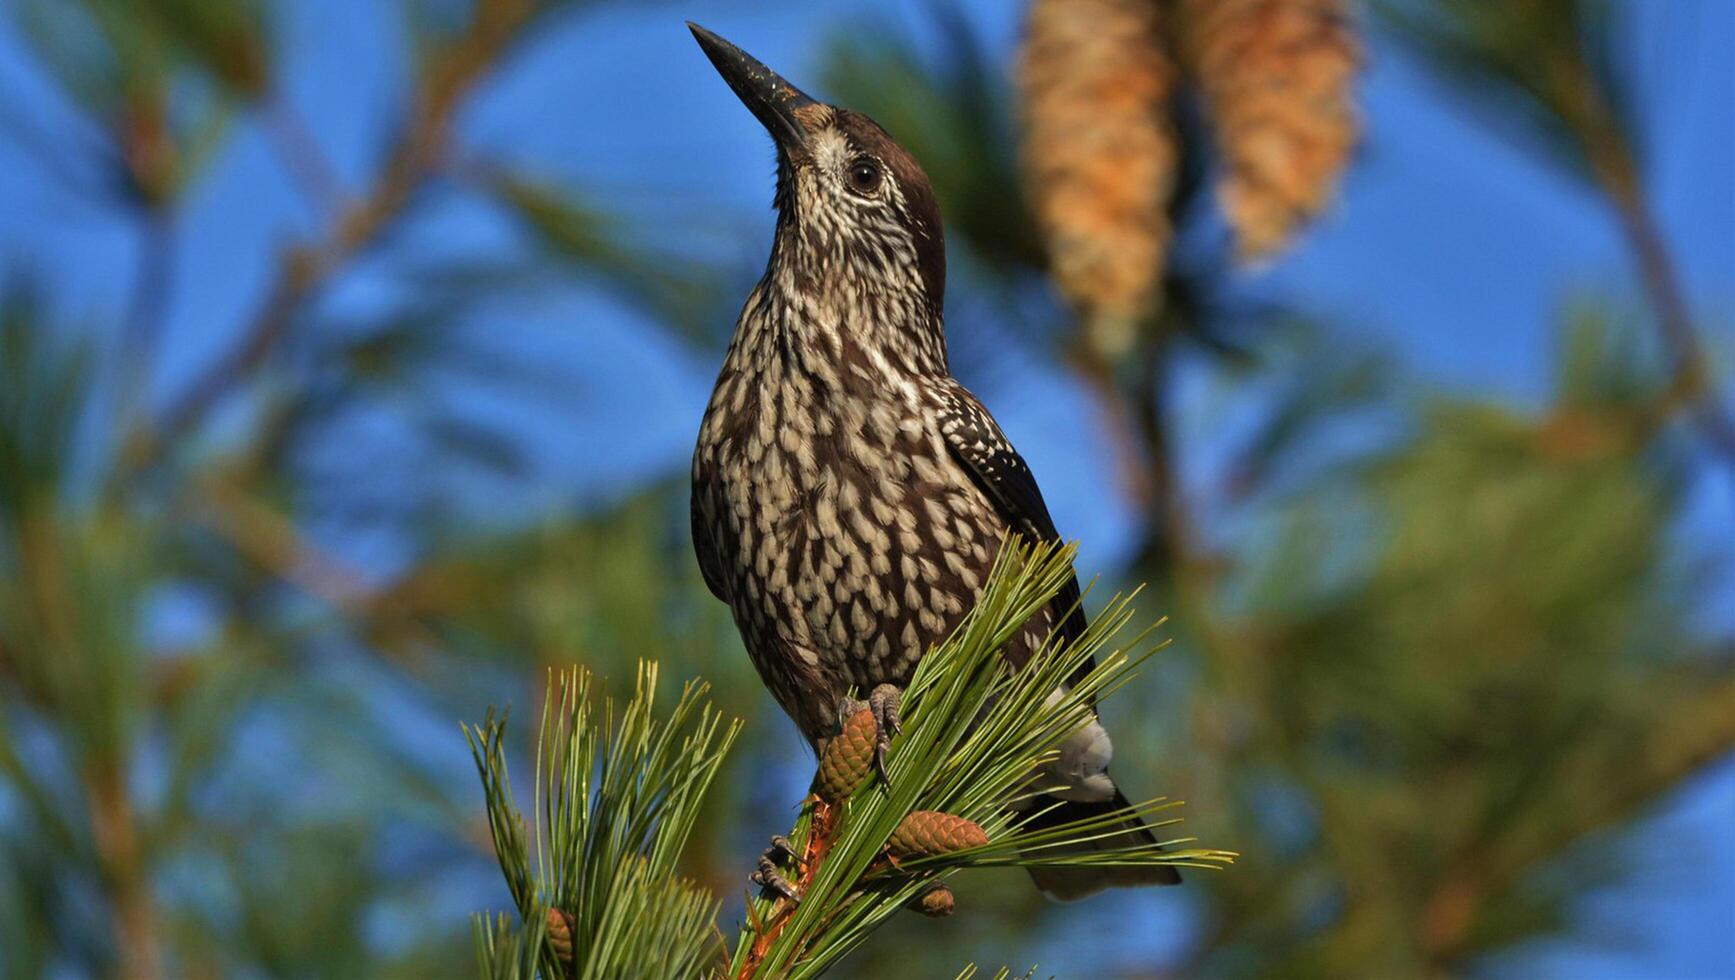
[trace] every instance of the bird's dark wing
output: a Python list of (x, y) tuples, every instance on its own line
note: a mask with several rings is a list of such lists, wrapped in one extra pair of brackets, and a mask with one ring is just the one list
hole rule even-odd
[(690, 503), (691, 529), (696, 556), (705, 582), (712, 594), (726, 603), (730, 601), (726, 588), (726, 580), (721, 570), (714, 519), (716, 508), (707, 506), (708, 494), (713, 493), (713, 485), (701, 467), (695, 465)]
[[(1031, 470), (987, 411), (971, 393), (954, 382), (944, 394), (939, 427), (953, 455), (970, 474), (977, 486), (987, 495), (1010, 528), (1027, 537), (1046, 542), (1059, 541), (1059, 536)], [(1075, 574), (1055, 597), (1049, 609), (1060, 621), (1059, 628), (1068, 645), (1081, 639), (1087, 624), (1080, 603), (1080, 590)], [(1072, 680), (1076, 681), (1094, 665), (1086, 663)]]

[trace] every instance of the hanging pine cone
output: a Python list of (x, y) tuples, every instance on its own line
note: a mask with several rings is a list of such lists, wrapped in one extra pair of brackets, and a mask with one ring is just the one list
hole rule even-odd
[(988, 838), (980, 826), (965, 818), (937, 811), (913, 811), (904, 817), (887, 841), (887, 849), (893, 860), (940, 855), (987, 844)]
[(1268, 256), (1286, 243), (1301, 225), (1327, 205), (1360, 132), (1352, 101), (1352, 80), (1359, 63), (1359, 47), (1342, 0), (1182, 0), (1182, 50), (1190, 70), (1196, 75), (1212, 120), (1224, 172), (1217, 193), (1244, 261)]
[(821, 755), (814, 789), (821, 800), (834, 805), (846, 799), (865, 781), (872, 770), (878, 729), (872, 710), (864, 704), (845, 719), (841, 731), (827, 743)]
[(546, 924), (546, 935), (549, 946), (570, 977), (574, 969), (574, 941), (572, 931), (572, 917), (563, 911), (551, 908), (547, 911)]
[(1166, 208), (1174, 178), (1178, 154), (1168, 112), (1177, 73), (1164, 42), (1157, 0), (1033, 0), (1018, 73), (1023, 117), (1022, 158), (1032, 206), (1047, 243), (1051, 271), (1061, 291), (1081, 313), (1086, 339), (1095, 355), (1111, 357), (1130, 349), (1139, 325), (1160, 306), (1163, 268), (1171, 232)]
[(944, 884), (936, 884), (909, 901), (909, 907), (931, 918), (941, 918), (951, 916), (957, 907), (954, 893)]

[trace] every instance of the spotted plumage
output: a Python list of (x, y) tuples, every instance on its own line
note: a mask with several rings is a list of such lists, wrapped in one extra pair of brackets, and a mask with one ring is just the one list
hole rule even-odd
[[(777, 145), (776, 234), (766, 272), (745, 302), (702, 423), (693, 463), (692, 532), (705, 583), (731, 609), (754, 664), (779, 703), (813, 744), (833, 734), (846, 692), (907, 684), (921, 655), (951, 633), (977, 599), (1008, 528), (1048, 541), (1058, 536), (1031, 471), (982, 404), (949, 374), (942, 317), (946, 258), (938, 205), (922, 167), (877, 124), (859, 113), (815, 102), (723, 39), (695, 27), (694, 34), (730, 85), (771, 132)], [(1094, 722), (1067, 742), (1054, 772), (1069, 783), (1058, 796), (1088, 810), (1124, 802), (1106, 772), (1111, 743)], [(1024, 664), (1055, 627), (1073, 639), (1085, 628), (1075, 580), (1004, 652), (1014, 664)], [(1089, 869), (1038, 883), (1065, 898), (1103, 886), (1172, 878), (1168, 870), (1108, 873)]]

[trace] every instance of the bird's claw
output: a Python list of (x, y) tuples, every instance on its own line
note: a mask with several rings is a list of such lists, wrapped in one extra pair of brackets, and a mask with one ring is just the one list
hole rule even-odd
[(786, 863), (793, 863), (799, 868), (805, 863), (800, 854), (786, 835), (777, 834), (771, 837), (769, 846), (763, 854), (763, 858), (769, 860), (775, 865), (781, 866)]
[(769, 856), (760, 856), (756, 870), (749, 877), (750, 881), (766, 891), (772, 892), (788, 900), (793, 904), (799, 904), (800, 896), (796, 889), (784, 876)]
[(876, 773), (882, 782), (889, 785), (890, 781), (886, 766), (886, 757), (893, 736), (901, 732), (901, 690), (890, 684), (880, 684), (872, 690), (867, 703), (875, 718), (877, 731), (873, 762)]
[(868, 704), (882, 732), (894, 735), (901, 732), (901, 690), (890, 683), (877, 685), (869, 695)]
[(893, 736), (901, 732), (901, 690), (890, 683), (876, 686), (865, 702), (846, 696), (839, 703), (840, 730), (844, 720), (856, 717), (864, 708), (871, 711), (875, 729), (872, 763), (874, 771), (883, 784), (889, 785), (890, 781), (887, 771), (886, 758)]

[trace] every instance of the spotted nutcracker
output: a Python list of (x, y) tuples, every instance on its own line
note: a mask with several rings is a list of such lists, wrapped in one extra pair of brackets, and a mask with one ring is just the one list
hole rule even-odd
[[(777, 147), (776, 232), (767, 269), (745, 302), (703, 420), (693, 463), (692, 530), (707, 587), (730, 607), (754, 664), (777, 700), (815, 747), (835, 732), (848, 690), (870, 691), (882, 751), (897, 723), (897, 698), (924, 652), (949, 635), (978, 597), (1008, 528), (1045, 541), (1059, 536), (1030, 470), (982, 404), (949, 373), (942, 317), (946, 257), (937, 200), (923, 169), (880, 126), (862, 114), (815, 101), (737, 47), (699, 26), (688, 24), (701, 47), (735, 93), (769, 131)], [(1051, 773), (1064, 804), (1042, 819), (1060, 821), (1099, 815), (1126, 803), (1106, 771), (1113, 746), (1095, 721), (1067, 740)], [(1179, 882), (1172, 867), (1032, 869), (1037, 885), (1055, 898), (1076, 898), (1109, 886)], [(1075, 579), (1003, 654), (1019, 666), (1056, 625), (1069, 640), (1086, 627)], [(1155, 841), (1145, 826), (1131, 823), (1098, 846)]]

